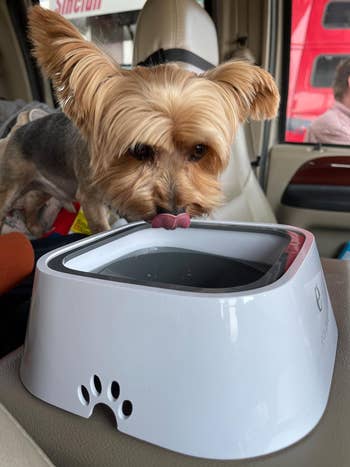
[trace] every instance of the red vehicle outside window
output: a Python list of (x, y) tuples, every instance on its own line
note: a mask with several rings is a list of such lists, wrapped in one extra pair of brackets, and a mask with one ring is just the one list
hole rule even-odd
[(332, 88), (332, 84), (336, 67), (341, 60), (350, 56), (350, 1), (308, 0), (292, 0), (292, 9), (291, 39), (290, 56), (289, 87), (288, 95), (285, 142), (303, 142), (307, 128), (315, 118), (324, 113), (332, 104), (334, 100)]

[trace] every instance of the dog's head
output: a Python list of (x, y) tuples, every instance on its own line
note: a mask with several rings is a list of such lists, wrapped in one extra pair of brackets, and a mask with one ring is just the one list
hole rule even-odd
[(160, 212), (187, 212), (191, 217), (208, 213), (223, 201), (218, 177), (228, 164), (231, 145), (238, 125), (248, 118), (258, 119), (273, 118), (276, 114), (279, 101), (279, 93), (271, 75), (262, 69), (243, 61), (235, 61), (223, 64), (201, 75), (196, 75), (173, 64), (161, 65), (149, 68), (137, 67), (132, 70), (124, 70), (94, 45), (84, 39), (70, 23), (56, 13), (35, 6), (30, 13), (30, 35), (34, 45), (34, 52), (40, 65), (51, 79), (63, 110), (77, 126), (88, 143), (91, 155), (91, 170), (95, 181), (104, 194), (105, 200), (129, 220), (152, 219)]

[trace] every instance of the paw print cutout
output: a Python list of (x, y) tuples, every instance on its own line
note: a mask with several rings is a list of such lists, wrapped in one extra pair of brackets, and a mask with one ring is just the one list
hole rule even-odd
[[(95, 374), (91, 377), (90, 382), (89, 389), (84, 385), (80, 385), (78, 388), (78, 397), (81, 404), (85, 406), (89, 406), (93, 399), (92, 397), (97, 398), (102, 394), (104, 389), (103, 385), (99, 376)], [(107, 397), (111, 404), (110, 405), (113, 411), (113, 403), (119, 403), (120, 391), (120, 386), (117, 381), (113, 380), (107, 386)], [(126, 419), (130, 417), (133, 411), (133, 406), (131, 400), (123, 400), (119, 407), (117, 412), (119, 418)]]

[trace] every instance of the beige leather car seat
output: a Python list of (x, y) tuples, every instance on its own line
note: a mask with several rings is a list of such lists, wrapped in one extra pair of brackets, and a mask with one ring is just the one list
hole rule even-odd
[[(217, 35), (214, 23), (205, 10), (194, 0), (147, 0), (137, 22), (134, 45), (133, 66), (140, 64), (147, 65), (157, 64), (167, 61), (176, 61), (189, 70), (200, 73), (209, 68), (218, 64), (219, 60)], [(257, 222), (276, 222), (275, 217), (252, 170), (250, 162), (254, 153), (250, 133), (246, 127), (247, 123), (239, 128), (236, 138), (232, 147), (230, 163), (222, 177), (222, 185), (226, 200), (225, 205), (215, 211), (211, 217), (217, 220)]]
[(1, 467), (48, 467), (53, 465), (42, 451), (27, 433), (4, 407), (0, 403), (0, 463)]

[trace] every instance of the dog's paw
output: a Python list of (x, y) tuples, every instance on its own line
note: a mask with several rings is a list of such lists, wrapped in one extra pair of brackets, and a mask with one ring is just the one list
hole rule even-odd
[(43, 227), (40, 223), (28, 223), (27, 221), (27, 227), (29, 231), (33, 236), (37, 238), (41, 238), (44, 234), (45, 233), (45, 229)]

